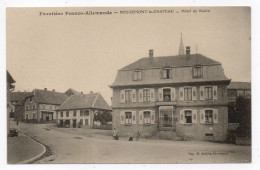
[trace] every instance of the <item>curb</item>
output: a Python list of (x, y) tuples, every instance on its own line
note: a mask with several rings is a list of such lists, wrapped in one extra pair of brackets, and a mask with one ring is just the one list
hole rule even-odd
[(17, 163), (18, 164), (31, 164), (32, 163), (43, 156), (46, 152), (46, 147), (42, 144), (26, 134), (22, 133), (29, 138), (31, 140), (39, 144), (40, 144), (43, 149), (43, 151), (39, 154), (36, 156), (27, 160)]

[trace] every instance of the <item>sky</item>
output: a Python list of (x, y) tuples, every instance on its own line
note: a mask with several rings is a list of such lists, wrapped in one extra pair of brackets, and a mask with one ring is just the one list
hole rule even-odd
[[(251, 14), (249, 7), (226, 7), (210, 8), (206, 7), (196, 8), (185, 7), (171, 8), (143, 8), (136, 8), (7, 8), (6, 37), (6, 53), (7, 69), (16, 80), (15, 87), (15, 91), (20, 91), (46, 88), (50, 90), (54, 89), (59, 92), (65, 92), (67, 89), (72, 88), (80, 92), (88, 93), (91, 91), (96, 92), (100, 92), (109, 104), (111, 104), (112, 91), (109, 87), (116, 78), (117, 70), (143, 57), (148, 57), (149, 48), (154, 50), (154, 56), (166, 56), (177, 55), (180, 42), (180, 34), (182, 33), (184, 46), (191, 46), (191, 53), (196, 53), (196, 45), (197, 47), (197, 52), (217, 61), (221, 62), (226, 76), (233, 81), (251, 81)], [(64, 12), (101, 11), (119, 12), (118, 14), (104, 15), (90, 15), (72, 16), (65, 15), (39, 16), (40, 12)], [(149, 10), (160, 9), (174, 10), (174, 13), (138, 14), (119, 14), (124, 10), (140, 10), (143, 9)], [(210, 12), (188, 12), (182, 13), (181, 9), (190, 11), (202, 9), (210, 10)]]

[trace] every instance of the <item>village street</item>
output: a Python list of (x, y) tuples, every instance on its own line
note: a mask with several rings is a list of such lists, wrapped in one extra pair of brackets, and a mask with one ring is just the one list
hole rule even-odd
[(111, 131), (89, 129), (80, 129), (58, 128), (51, 124), (30, 124), (20, 122), (18, 126), (13, 122), (11, 122), (11, 126), (18, 129), (19, 131), (29, 135), (38, 141), (50, 148), (52, 155), (49, 156), (35, 162), (36, 163), (222, 163), (251, 162), (251, 156), (250, 146), (239, 146), (228, 144), (194, 141), (180, 141), (158, 140), (152, 140), (142, 139), (139, 141), (129, 142), (126, 138), (122, 138), (118, 141), (111, 140)]

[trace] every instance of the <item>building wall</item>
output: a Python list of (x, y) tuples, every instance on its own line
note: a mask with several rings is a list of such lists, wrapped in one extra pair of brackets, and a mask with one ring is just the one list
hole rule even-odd
[[(56, 121), (56, 113), (55, 109), (60, 105), (52, 104), (46, 104), (38, 103), (36, 98), (33, 95), (31, 102), (29, 97), (25, 100), (24, 107), (24, 118), (26, 121), (26, 115), (28, 115), (28, 119), (31, 120), (33, 119), (33, 114), (35, 114), (35, 117), (36, 121), (45, 121), (42, 116), (42, 112), (48, 112), (53, 113), (53, 120)], [(27, 105), (29, 109), (27, 111), (27, 107), (26, 107)], [(35, 106), (33, 109), (34, 104)]]
[[(123, 88), (113, 89), (113, 99), (112, 103), (113, 111), (113, 128), (117, 129), (119, 135), (125, 136), (134, 135), (139, 131), (142, 136), (154, 136), (158, 132), (159, 112), (159, 107), (163, 105), (174, 106), (175, 110), (176, 126), (176, 134), (182, 136), (187, 136), (193, 139), (198, 140), (210, 140), (223, 141), (226, 139), (228, 124), (227, 92), (226, 85), (218, 84), (217, 87), (217, 100), (200, 100), (200, 85), (196, 85), (188, 84), (195, 88), (196, 86), (197, 91), (196, 100), (188, 101), (180, 101), (179, 91), (180, 87), (186, 87), (184, 86), (173, 86), (176, 90), (176, 100), (171, 102), (159, 102), (158, 89), (162, 87), (153, 87), (155, 96), (155, 102), (139, 102), (139, 89), (141, 88), (136, 88), (136, 102), (122, 103), (120, 101), (120, 91), (125, 89)], [(206, 124), (200, 123), (200, 110), (205, 108), (216, 109), (218, 112), (218, 123)], [(188, 109), (197, 110), (197, 123), (187, 124), (180, 124), (180, 110), (184, 109)], [(155, 112), (155, 123), (150, 125), (145, 125), (139, 124), (139, 114), (141, 110), (151, 110)], [(136, 124), (130, 125), (132, 126), (120, 124), (120, 112), (123, 111), (127, 111), (127, 110), (136, 112)], [(211, 132), (214, 136), (205, 136), (205, 134), (210, 134)], [(205, 83), (203, 86), (207, 86)], [(131, 87), (126, 89), (132, 89)]]
[[(82, 117), (81, 115), (80, 117), (80, 111), (78, 108), (76, 111), (76, 116), (73, 116), (74, 110), (69, 110), (69, 115), (67, 118), (66, 113), (67, 110), (62, 111), (58, 111), (57, 114), (57, 125), (60, 125), (60, 120), (64, 120), (63, 121), (64, 124), (65, 120), (70, 120), (70, 127), (72, 127), (73, 123), (73, 121), (71, 120), (74, 120), (76, 119), (77, 126), (76, 124), (77, 128), (79, 124), (81, 119), (83, 120), (83, 122), (82, 126), (87, 127), (92, 127), (93, 123), (93, 110), (91, 109), (86, 109), (89, 110), (89, 116), (84, 116), (84, 112)], [(85, 124), (85, 120), (88, 119), (88, 125)], [(63, 117), (61, 117), (61, 112), (63, 112)]]

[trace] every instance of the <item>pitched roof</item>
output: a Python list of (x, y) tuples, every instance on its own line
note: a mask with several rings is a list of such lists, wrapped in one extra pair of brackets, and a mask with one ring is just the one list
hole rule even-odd
[(99, 93), (91, 93), (91, 94), (73, 95), (68, 98), (61, 106), (56, 109), (57, 110), (64, 110), (75, 109), (92, 108), (108, 110), (112, 110), (105, 100), (104, 99)]
[(35, 97), (36, 97), (38, 102), (40, 103), (53, 104), (57, 104), (59, 105), (63, 103), (68, 97), (65, 93), (62, 93), (53, 91), (49, 91), (45, 90), (35, 89), (33, 92)]
[(19, 92), (11, 92), (10, 95), (10, 101), (13, 102), (17, 102), (21, 100), (30, 95), (32, 95), (32, 92), (21, 92), (17, 91)]
[(227, 88), (230, 89), (238, 89), (251, 90), (251, 82), (231, 82), (228, 86)]
[(152, 62), (147, 56), (146, 58), (142, 58), (137, 61), (126, 66), (121, 69), (122, 70), (144, 69), (156, 68), (169, 67), (180, 67), (185, 66), (204, 65), (209, 65), (222, 64), (218, 62), (202, 55), (200, 54), (191, 54), (189, 55), (183, 55), (171, 56), (157, 57), (153, 57)]
[(67, 94), (68, 96), (75, 95), (80, 95), (80, 92), (77, 91), (71, 88), (70, 88), (64, 93)]

